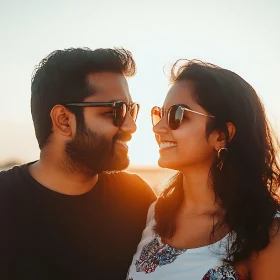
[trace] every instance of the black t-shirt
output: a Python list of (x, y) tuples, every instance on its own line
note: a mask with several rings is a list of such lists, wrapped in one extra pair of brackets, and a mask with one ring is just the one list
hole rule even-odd
[(142, 234), (145, 224), (148, 207), (155, 199), (155, 195), (148, 185), (136, 175), (123, 172), (99, 175), (98, 182), (90, 191), (84, 194), (71, 196), (58, 193), (46, 188), (33, 179), (29, 173), (26, 165), (22, 165), (0, 173), (0, 279), (95, 279), (120, 279), (124, 280)]

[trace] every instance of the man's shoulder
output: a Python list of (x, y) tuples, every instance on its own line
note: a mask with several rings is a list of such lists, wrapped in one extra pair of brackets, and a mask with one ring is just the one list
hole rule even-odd
[(1, 192), (12, 189), (14, 187), (18, 185), (20, 181), (19, 179), (20, 175), (19, 176), (20, 172), (21, 166), (15, 166), (10, 169), (1, 171), (0, 172), (0, 192)]
[(127, 185), (134, 185), (136, 188), (137, 186), (150, 188), (146, 181), (138, 175), (133, 173), (131, 173), (124, 171), (109, 171), (103, 173), (102, 176), (105, 180), (109, 180), (114, 182), (118, 182)]
[(154, 192), (150, 186), (148, 185), (146, 181), (142, 179), (139, 175), (132, 173), (131, 173), (124, 171), (113, 171), (111, 172), (105, 172), (101, 175), (106, 179), (104, 180), (113, 182), (116, 188), (121, 189), (123, 193), (124, 192), (130, 193), (131, 195), (136, 196), (140, 195), (141, 196), (148, 196), (153, 202), (156, 198), (156, 196)]
[(11, 169), (5, 170), (0, 171), (0, 184), (2, 183), (6, 183), (12, 180), (13, 180), (16, 168), (18, 168), (18, 166), (14, 166), (16, 167), (12, 167)]

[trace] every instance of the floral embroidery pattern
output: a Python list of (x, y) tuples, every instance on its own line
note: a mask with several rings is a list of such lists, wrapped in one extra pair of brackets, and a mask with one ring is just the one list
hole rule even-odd
[(169, 244), (164, 243), (158, 235), (156, 235), (154, 239), (143, 247), (142, 251), (140, 255), (140, 259), (135, 261), (136, 271), (138, 272), (152, 273), (158, 266), (161, 266), (172, 263), (177, 257), (186, 251), (186, 249), (182, 250), (173, 248), (168, 245)]
[(239, 276), (234, 268), (234, 267), (227, 265), (223, 266), (222, 266), (212, 269), (209, 270), (202, 279), (203, 280), (245, 280)]

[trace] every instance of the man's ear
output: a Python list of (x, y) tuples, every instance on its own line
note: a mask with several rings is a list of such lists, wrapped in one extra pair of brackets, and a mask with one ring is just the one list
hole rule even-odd
[(226, 124), (228, 132), (228, 139), (226, 139), (226, 135), (225, 132), (218, 132), (219, 135), (217, 141), (217, 145), (216, 150), (220, 150), (218, 149), (226, 147), (227, 143), (231, 142), (236, 132), (236, 128), (234, 124), (231, 122), (227, 122)]
[(50, 116), (52, 120), (52, 126), (53, 124), (52, 130), (57, 132), (62, 135), (67, 136), (72, 136), (73, 134), (73, 129), (75, 129), (75, 118), (73, 113), (72, 113), (63, 106), (61, 105), (57, 105), (52, 108), (52, 109), (50, 113)]

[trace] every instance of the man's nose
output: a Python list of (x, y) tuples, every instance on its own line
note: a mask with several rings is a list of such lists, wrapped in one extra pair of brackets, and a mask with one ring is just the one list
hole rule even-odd
[(121, 127), (119, 128), (123, 131), (128, 132), (132, 134), (133, 133), (137, 130), (137, 127), (135, 122), (129, 112), (128, 112), (125, 118), (125, 120)]

